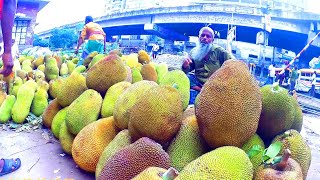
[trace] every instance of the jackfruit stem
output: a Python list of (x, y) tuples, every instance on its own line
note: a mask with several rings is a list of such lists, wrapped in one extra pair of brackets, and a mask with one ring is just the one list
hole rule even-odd
[(282, 171), (287, 167), (288, 163), (288, 159), (289, 159), (291, 155), (291, 151), (289, 149), (285, 149), (281, 159), (280, 163), (279, 163), (275, 165), (274, 164), (274, 169), (281, 171)]
[(179, 174), (179, 173), (175, 168), (171, 167), (162, 175), (162, 179), (165, 180), (174, 180)]
[(286, 138), (290, 136), (290, 132), (288, 131), (287, 130), (284, 134), (284, 138)]
[(275, 82), (274, 84), (273, 82), (272, 88), (274, 91), (278, 91), (280, 87), (279, 84), (280, 83)]

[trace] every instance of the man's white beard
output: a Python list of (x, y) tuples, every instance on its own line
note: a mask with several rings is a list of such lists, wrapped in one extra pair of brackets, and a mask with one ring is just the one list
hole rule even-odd
[(192, 51), (190, 54), (190, 55), (193, 60), (197, 60), (199, 61), (203, 59), (210, 51), (212, 48), (212, 43), (207, 44), (199, 42), (198, 42), (196, 46)]

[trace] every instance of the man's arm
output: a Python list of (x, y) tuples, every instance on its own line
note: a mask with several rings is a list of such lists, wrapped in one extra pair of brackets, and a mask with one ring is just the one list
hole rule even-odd
[(77, 47), (75, 53), (76, 54), (78, 54), (79, 47), (83, 44), (84, 40), (85, 36), (86, 38), (86, 32), (87, 30), (86, 25), (81, 32), (78, 40)]
[(12, 30), (14, 23), (14, 19), (17, 6), (17, 0), (4, 0), (2, 15), (1, 26), (3, 36), (4, 46), (4, 53), (2, 58), (3, 60), (3, 68), (0, 72), (2, 74), (4, 74), (4, 76), (7, 76), (12, 72), (13, 62), (11, 49), (12, 45)]

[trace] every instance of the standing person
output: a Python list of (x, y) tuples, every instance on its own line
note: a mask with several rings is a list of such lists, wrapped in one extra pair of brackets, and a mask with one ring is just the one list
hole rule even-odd
[(16, 39), (12, 39), (12, 51), (11, 49), (12, 53), (12, 57), (14, 61), (17, 57), (18, 59), (19, 53), (19, 48), (15, 40)]
[(88, 39), (88, 41), (85, 46), (82, 54), (77, 66), (82, 65), (85, 58), (92, 52), (96, 51), (99, 53), (105, 53), (106, 49), (106, 35), (103, 30), (102, 27), (98, 24), (93, 22), (93, 18), (90, 16), (86, 16), (85, 21), (85, 25), (78, 40), (78, 44), (76, 49), (75, 54), (78, 54), (79, 47), (83, 44), (86, 39)]
[(297, 66), (294, 66), (294, 67), (291, 72), (290, 75), (290, 87), (289, 92), (293, 92), (294, 89), (299, 76)]
[(272, 63), (268, 68), (269, 72), (268, 77), (268, 84), (273, 84), (275, 79), (275, 74), (276, 74), (275, 70), (276, 66), (275, 68), (275, 63)]
[(159, 46), (157, 42), (153, 45), (152, 49), (152, 53), (153, 59), (156, 59), (159, 49)]
[[(188, 75), (190, 82), (190, 88), (197, 91), (200, 91), (203, 85), (212, 74), (221, 67), (224, 61), (231, 59), (235, 59), (233, 55), (225, 50), (225, 49), (217, 45), (213, 45), (214, 37), (214, 31), (209, 27), (202, 27), (199, 32), (199, 41), (196, 46), (190, 52), (188, 57), (184, 61), (182, 65), (182, 70)], [(188, 72), (192, 71), (195, 70), (194, 74)]]
[(317, 73), (315, 70), (311, 78), (312, 84), (312, 86), (310, 90), (310, 96), (314, 97), (315, 93), (316, 78), (316, 73)]

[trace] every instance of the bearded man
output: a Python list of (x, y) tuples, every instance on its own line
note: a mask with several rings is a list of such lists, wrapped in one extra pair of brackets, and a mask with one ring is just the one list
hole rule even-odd
[[(213, 44), (214, 38), (214, 34), (213, 30), (209, 27), (202, 27), (199, 32), (199, 41), (196, 46), (190, 52), (188, 57), (184, 61), (182, 65), (182, 70), (188, 75), (190, 82), (190, 88), (197, 91), (200, 91), (202, 87), (207, 80), (216, 70), (220, 68), (225, 61), (231, 59), (235, 59), (233, 55), (229, 53), (223, 48), (217, 45)], [(194, 70), (196, 71), (193, 73), (188, 73)]]

